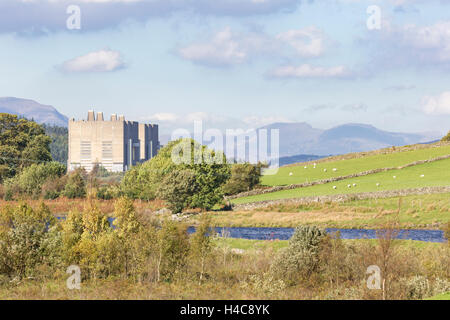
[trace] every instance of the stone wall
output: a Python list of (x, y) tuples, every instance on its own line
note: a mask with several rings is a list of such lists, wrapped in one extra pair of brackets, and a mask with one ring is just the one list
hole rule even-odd
[(349, 194), (316, 196), (288, 199), (272, 200), (240, 204), (232, 204), (232, 210), (251, 210), (269, 207), (270, 206), (284, 204), (282, 205), (291, 204), (307, 204), (313, 202), (319, 202), (323, 203), (330, 202), (342, 202), (356, 200), (373, 199), (395, 197), (413, 195), (419, 195), (441, 193), (445, 193), (450, 192), (450, 186), (443, 187), (427, 187), (410, 189), (396, 190), (372, 192)]
[(450, 159), (450, 155), (443, 156), (431, 159), (417, 161), (398, 167), (380, 168), (366, 171), (349, 175), (319, 180), (305, 183), (297, 184), (293, 184), (285, 186), (277, 186), (268, 188), (260, 189), (256, 189), (231, 196), (226, 197), (227, 200), (230, 200), (243, 197), (258, 195), (280, 191), (313, 186), (315, 185), (319, 185), (351, 178), (360, 177), (381, 172), (400, 169), (422, 164), (446, 159)]

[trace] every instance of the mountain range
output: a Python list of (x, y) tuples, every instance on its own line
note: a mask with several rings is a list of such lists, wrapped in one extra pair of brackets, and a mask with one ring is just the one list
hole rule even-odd
[[(268, 129), (278, 129), (280, 141), (279, 152), (282, 164), (311, 160), (320, 157), (355, 152), (368, 151), (387, 147), (429, 142), (440, 138), (440, 134), (431, 132), (419, 133), (403, 133), (383, 131), (371, 125), (354, 123), (344, 124), (328, 129), (313, 128), (310, 124), (303, 122), (298, 123), (273, 123), (262, 127), (256, 130)], [(41, 104), (32, 100), (9, 97), (2, 97), (0, 101), (0, 112), (16, 114), (41, 123), (67, 127), (68, 117), (60, 113), (53, 106)], [(167, 144), (168, 136), (160, 135), (161, 144)]]
[(307, 123), (274, 123), (260, 128), (257, 130), (266, 129), (278, 129), (280, 140), (280, 157), (290, 157), (300, 155), (315, 155), (320, 156), (333, 155), (374, 150), (387, 147), (429, 142), (439, 138), (441, 134), (432, 132), (418, 133), (402, 133), (383, 131), (371, 125), (354, 123), (344, 124), (325, 130), (314, 128)]
[(47, 124), (60, 126), (67, 127), (68, 123), (68, 118), (64, 115), (58, 112), (57, 109), (52, 106), (48, 105), (43, 105), (35, 101), (31, 100), (12, 97), (0, 97), (0, 113), (6, 113), (15, 114), (24, 117), (28, 119), (32, 119), (38, 123), (43, 124), (43, 123)]

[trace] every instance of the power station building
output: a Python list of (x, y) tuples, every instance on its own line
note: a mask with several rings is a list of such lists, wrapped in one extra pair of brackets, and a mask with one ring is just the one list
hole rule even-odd
[(122, 114), (118, 118), (116, 114), (111, 115), (110, 121), (105, 121), (102, 112), (99, 112), (95, 115), (94, 111), (89, 111), (87, 120), (75, 121), (73, 118), (69, 120), (68, 129), (68, 170), (70, 171), (82, 166), (89, 172), (97, 164), (102, 166), (109, 171), (116, 172), (122, 172), (141, 162), (151, 159), (156, 155), (159, 149), (158, 125), (154, 124), (142, 124), (132, 121), (126, 121)]

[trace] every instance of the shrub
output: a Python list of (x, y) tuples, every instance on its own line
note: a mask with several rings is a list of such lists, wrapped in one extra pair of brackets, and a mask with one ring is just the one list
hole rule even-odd
[(84, 198), (86, 195), (86, 184), (85, 180), (83, 176), (84, 170), (82, 169), (78, 169), (70, 173), (66, 184), (64, 190), (63, 195), (70, 199), (77, 198)]
[(442, 138), (441, 141), (446, 142), (450, 141), (450, 130), (447, 135)]
[(35, 198), (41, 197), (43, 185), (53, 182), (65, 174), (66, 168), (65, 166), (57, 162), (48, 162), (50, 163), (34, 164), (26, 168), (13, 178), (6, 181), (5, 185), (7, 189), (11, 190), (12, 194), (16, 194), (34, 197)]
[(60, 248), (61, 244), (59, 231), (56, 227), (56, 220), (51, 214), (48, 208), (43, 203), (36, 211), (26, 204), (22, 204), (14, 208), (8, 207), (2, 209), (0, 213), (1, 224), (0, 235), (0, 272), (6, 274), (11, 277), (17, 277), (22, 278), (26, 276), (34, 276), (38, 267), (44, 265), (54, 267), (60, 265)]
[(163, 222), (162, 226), (157, 235), (158, 247), (158, 260), (157, 264), (158, 268), (157, 273), (158, 271), (157, 281), (161, 280), (172, 281), (179, 275), (184, 273), (187, 262), (187, 259), (189, 251), (189, 239), (186, 226), (175, 222), (171, 220), (167, 220)]
[(429, 282), (426, 277), (418, 275), (406, 280), (406, 285), (407, 289), (406, 296), (409, 299), (419, 300), (425, 298), (430, 292), (430, 287)]
[(319, 261), (320, 244), (326, 235), (325, 231), (314, 226), (301, 226), (296, 228), (292, 237), (289, 241), (289, 246), (278, 255), (272, 266), (272, 270), (273, 274), (280, 277), (291, 284), (295, 284), (298, 280), (305, 279), (318, 270), (319, 265)]
[(260, 183), (261, 173), (261, 164), (255, 165), (248, 163), (242, 164), (233, 164), (231, 167), (231, 177), (223, 187), (224, 195), (232, 195), (251, 190)]

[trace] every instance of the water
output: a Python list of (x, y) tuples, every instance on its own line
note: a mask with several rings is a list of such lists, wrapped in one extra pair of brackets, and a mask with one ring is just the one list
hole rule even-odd
[[(237, 238), (255, 240), (289, 240), (293, 234), (295, 228), (274, 228), (252, 227), (228, 227), (226, 228), (216, 227), (215, 231), (220, 235), (225, 233), (229, 238)], [(439, 230), (422, 230), (414, 229), (408, 230), (404, 229), (399, 231), (396, 239), (421, 241), (430, 242), (443, 242), (447, 241), (444, 236), (444, 232)], [(332, 234), (340, 230), (341, 239), (377, 239), (376, 231), (378, 230), (370, 229), (343, 229), (329, 228), (325, 231)], [(107, 218), (112, 228), (116, 228), (113, 223), (114, 218)], [(188, 233), (195, 233), (195, 227), (188, 227)], [(58, 219), (64, 219), (64, 217), (58, 217)]]
[[(277, 239), (282, 240), (289, 240), (294, 232), (294, 228), (271, 228), (249, 227), (238, 227), (220, 228), (214, 228), (219, 235), (225, 232), (229, 238), (236, 238), (258, 240), (273, 240)], [(397, 239), (422, 241), (431, 242), (445, 242), (444, 232), (439, 230), (399, 230), (397, 237)], [(340, 230), (341, 239), (377, 239), (376, 230), (370, 229), (340, 229), (330, 228), (325, 230), (329, 233), (333, 233)], [(191, 226), (188, 230), (189, 234), (195, 232), (195, 228)]]

